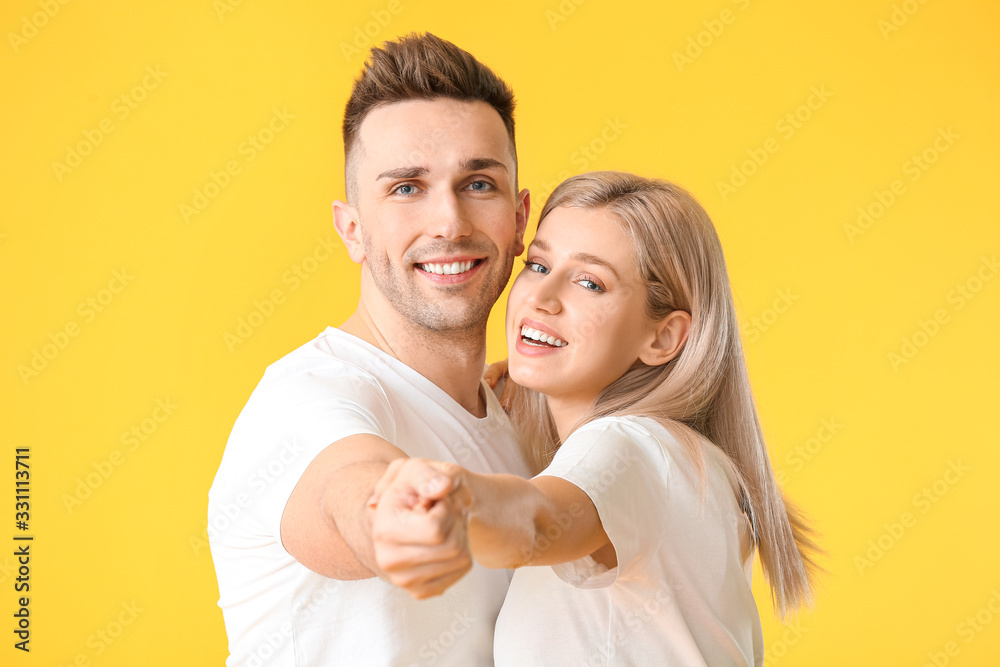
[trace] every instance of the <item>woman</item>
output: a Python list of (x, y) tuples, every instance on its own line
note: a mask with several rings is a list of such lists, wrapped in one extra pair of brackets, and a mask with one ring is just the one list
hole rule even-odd
[[(557, 664), (759, 665), (764, 661), (761, 628), (750, 585), (753, 552), (758, 551), (777, 611), (783, 615), (810, 601), (814, 545), (798, 512), (784, 501), (773, 476), (753, 402), (722, 250), (710, 219), (690, 195), (672, 184), (617, 172), (596, 172), (569, 178), (554, 191), (543, 208), (536, 237), (527, 251), (525, 266), (511, 288), (506, 319), (510, 377), (515, 384), (509, 402), (512, 417), (544, 470), (531, 481), (505, 475), (477, 475), (454, 465), (401, 459), (390, 467), (378, 488), (383, 490), (405, 467), (433, 465), (442, 474), (455, 508), (465, 508), (471, 553), (483, 566), (518, 567), (496, 626), (495, 653), (497, 665)], [(398, 563), (379, 560), (392, 580)]]

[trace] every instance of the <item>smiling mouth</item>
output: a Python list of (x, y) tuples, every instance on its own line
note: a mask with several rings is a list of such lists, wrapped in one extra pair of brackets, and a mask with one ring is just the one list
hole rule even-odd
[(521, 328), (521, 338), (526, 344), (537, 347), (563, 347), (569, 344), (562, 340), (527, 326), (523, 325)]
[(468, 272), (483, 262), (483, 259), (477, 259), (458, 262), (446, 263), (419, 263), (415, 264), (416, 268), (427, 273), (438, 275), (456, 275)]

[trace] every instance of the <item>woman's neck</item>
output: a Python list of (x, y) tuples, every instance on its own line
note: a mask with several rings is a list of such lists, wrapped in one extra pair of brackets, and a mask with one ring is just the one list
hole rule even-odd
[(560, 442), (564, 442), (575, 428), (580, 425), (580, 421), (593, 407), (596, 401), (596, 397), (571, 396), (558, 396), (547, 395), (546, 400), (558, 434)]

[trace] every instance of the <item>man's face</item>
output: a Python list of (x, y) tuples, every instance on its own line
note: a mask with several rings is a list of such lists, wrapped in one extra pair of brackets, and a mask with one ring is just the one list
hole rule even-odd
[(371, 110), (359, 128), (356, 159), (357, 201), (352, 202), (360, 229), (363, 256), (362, 261), (376, 287), (394, 309), (416, 324), (435, 331), (455, 331), (483, 326), (509, 279), (514, 258), (523, 251), (523, 234), (527, 216), (527, 192), (516, 193), (514, 159), (506, 130), (498, 113), (486, 103), (440, 99), (396, 103)]

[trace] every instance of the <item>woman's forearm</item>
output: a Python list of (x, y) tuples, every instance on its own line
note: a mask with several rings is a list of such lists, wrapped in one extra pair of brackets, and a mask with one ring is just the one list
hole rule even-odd
[(526, 565), (544, 565), (571, 561), (590, 554), (609, 542), (592, 501), (578, 487), (560, 478), (544, 477), (528, 480), (513, 475), (501, 474), (482, 475), (463, 470), (461, 482), (469, 492), (469, 541), (473, 556), (482, 565), (493, 568), (514, 568)]

